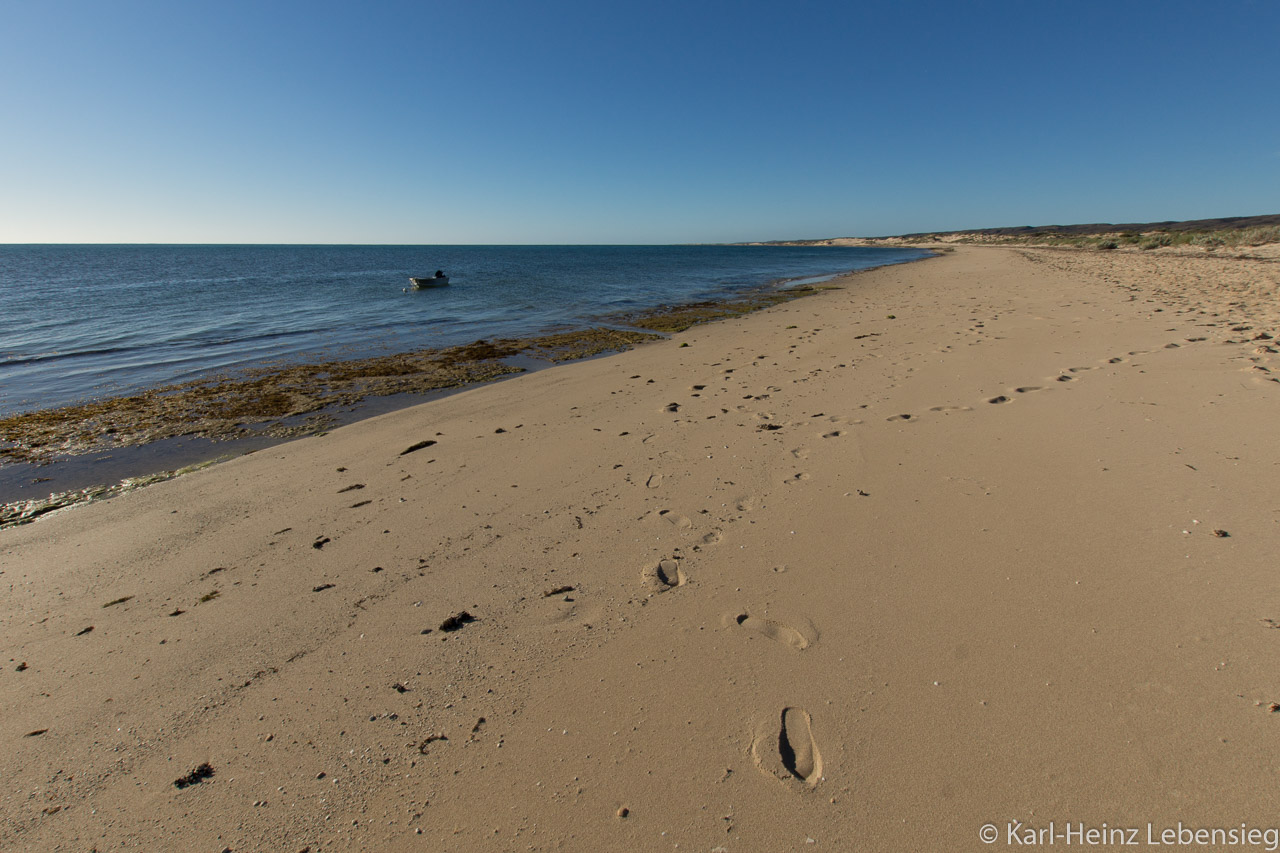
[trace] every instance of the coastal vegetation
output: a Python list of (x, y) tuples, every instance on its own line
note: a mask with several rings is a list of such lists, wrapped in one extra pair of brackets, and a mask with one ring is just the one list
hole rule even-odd
[(958, 235), (953, 241), (967, 243), (993, 243), (1038, 246), (1061, 246), (1102, 250), (1125, 248), (1151, 250), (1168, 247), (1197, 247), (1209, 250), (1253, 247), (1280, 242), (1280, 224), (1239, 229), (1191, 230), (1168, 230), (1160, 229), (1145, 231), (1126, 230), (1110, 233), (1087, 234), (1039, 233), (1024, 235), (990, 235), (979, 232), (969, 235)]

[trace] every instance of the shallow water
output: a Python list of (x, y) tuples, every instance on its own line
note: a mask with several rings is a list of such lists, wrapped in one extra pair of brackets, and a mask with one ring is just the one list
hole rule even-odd
[[(669, 246), (171, 246), (0, 245), (0, 415), (114, 395), (266, 363), (365, 356), (588, 325), (610, 316), (664, 305), (718, 298), (770, 283), (820, 279), (853, 270), (917, 259), (928, 253), (910, 249), (820, 247)], [(444, 268), (452, 280), (448, 288), (405, 292), (410, 275), (427, 275)]]

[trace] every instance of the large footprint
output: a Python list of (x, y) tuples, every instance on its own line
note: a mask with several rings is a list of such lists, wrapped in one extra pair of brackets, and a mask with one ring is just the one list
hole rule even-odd
[[(756, 738), (752, 746), (753, 759), (758, 767), (785, 782), (800, 783), (809, 788), (815, 787), (822, 780), (822, 759), (812, 733), (812, 723), (810, 715), (801, 708), (787, 707), (782, 710), (780, 727), (776, 737), (765, 735)], [(776, 749), (769, 748), (776, 744)]]
[(687, 582), (687, 577), (675, 559), (664, 559), (655, 565), (646, 566), (642, 571), (642, 579), (647, 586), (656, 591), (660, 592), (682, 586)]
[(797, 650), (804, 650), (810, 645), (811, 639), (796, 629), (775, 621), (753, 616), (747, 613), (726, 616), (724, 621), (728, 625), (736, 625), (747, 631), (764, 636)]

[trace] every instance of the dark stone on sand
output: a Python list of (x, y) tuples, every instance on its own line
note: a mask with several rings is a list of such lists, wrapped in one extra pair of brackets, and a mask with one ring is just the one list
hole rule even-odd
[(425, 440), (414, 444), (402, 451), (398, 456), (403, 456), (414, 452), (437, 444), (436, 440)]
[(452, 632), (458, 630), (468, 623), (476, 621), (475, 617), (466, 611), (462, 611), (457, 614), (448, 618), (439, 626), (439, 630), (446, 632)]
[(210, 764), (206, 762), (196, 767), (189, 773), (175, 780), (173, 784), (180, 790), (192, 785), (198, 784), (214, 775), (214, 771)]

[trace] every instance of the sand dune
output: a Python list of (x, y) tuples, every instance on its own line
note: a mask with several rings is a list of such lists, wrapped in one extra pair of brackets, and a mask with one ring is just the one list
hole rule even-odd
[(261, 452), (0, 534), (5, 669), (0, 681), (0, 847), (6, 850), (792, 850), (979, 849), (982, 825), (995, 825), (1003, 849), (1011, 826), (1218, 827), (1275, 825), (1280, 591), (1274, 580), (1280, 516), (1274, 483), (1280, 460), (1274, 261), (1213, 258), (1190, 272), (1153, 256), (963, 246), (928, 261), (855, 275), (834, 290), (603, 359), (546, 370)]

